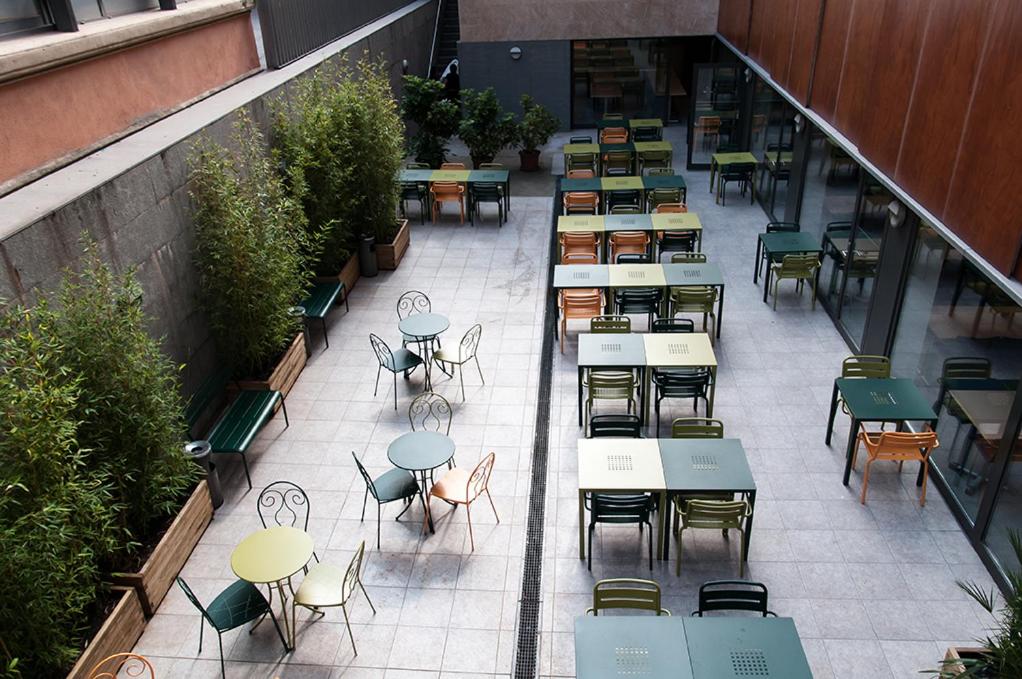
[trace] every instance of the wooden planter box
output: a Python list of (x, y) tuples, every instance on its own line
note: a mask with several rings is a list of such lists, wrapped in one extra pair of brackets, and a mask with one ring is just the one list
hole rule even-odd
[(267, 380), (240, 380), (237, 385), (241, 389), (258, 390), (278, 390), (286, 397), (297, 380), (306, 363), (307, 357), (305, 344), (304, 333), (298, 333), (270, 375)]
[(404, 256), (410, 244), (410, 232), (409, 221), (406, 219), (399, 220), (400, 226), (393, 240), (390, 244), (377, 244), (376, 248), (377, 264), (379, 269), (384, 270), (396, 270), (400, 262)]
[(953, 662), (966, 658), (973, 658), (982, 655), (985, 649), (978, 647), (949, 647), (945, 655), (945, 663), (942, 667), (942, 670), (961, 673), (965, 671), (965, 666), (959, 662)]
[(124, 588), (114, 587), (116, 591), (122, 592), (120, 599), (100, 629), (87, 646), (67, 676), (70, 679), (86, 679), (94, 666), (109, 656), (120, 652), (130, 652), (145, 629), (146, 621), (137, 591), (133, 588)]
[(213, 510), (206, 480), (201, 480), (147, 560), (138, 573), (121, 573), (113, 575), (113, 582), (118, 585), (131, 586), (137, 592), (139, 604), (146, 617), (151, 617), (166, 595), (212, 518)]

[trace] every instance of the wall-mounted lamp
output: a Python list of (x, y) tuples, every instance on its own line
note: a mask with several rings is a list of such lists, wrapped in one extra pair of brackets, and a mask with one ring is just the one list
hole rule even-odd
[(407, 59), (403, 59), (399, 62), (392, 62), (389, 68), (392, 71), (394, 67), (400, 65), (402, 75), (407, 75), (408, 71), (409, 63)]
[(751, 82), (753, 76), (753, 72), (747, 66), (743, 72), (744, 79), (746, 83)]
[(893, 228), (899, 228), (906, 220), (908, 212), (904, 205), (897, 200), (893, 200), (887, 205), (888, 215), (888, 219), (889, 225)]
[(805, 120), (800, 113), (795, 115), (793, 120), (796, 133), (801, 133), (805, 127)]
[(522, 55), (522, 51), (520, 47), (514, 45), (509, 51), (511, 59), (516, 61), (521, 59)]

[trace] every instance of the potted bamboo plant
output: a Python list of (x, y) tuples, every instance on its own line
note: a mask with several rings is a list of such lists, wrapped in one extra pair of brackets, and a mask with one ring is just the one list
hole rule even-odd
[(521, 170), (525, 172), (537, 171), (539, 167), (540, 147), (546, 144), (551, 136), (560, 128), (560, 123), (557, 117), (545, 108), (534, 101), (531, 96), (524, 94), (520, 97), (523, 114), (519, 123), (517, 138), (520, 149)]

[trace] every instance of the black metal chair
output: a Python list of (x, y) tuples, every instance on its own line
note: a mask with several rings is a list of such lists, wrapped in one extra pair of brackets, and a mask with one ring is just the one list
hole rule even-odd
[(694, 323), (691, 319), (679, 318), (659, 318), (654, 321), (651, 330), (654, 333), (670, 333), (675, 332), (686, 333), (690, 333), (694, 332)]
[(653, 547), (653, 530), (650, 519), (654, 501), (650, 495), (631, 495), (627, 496), (595, 493), (589, 497), (590, 522), (588, 529), (588, 568), (591, 572), (592, 556), (592, 544), (595, 527), (598, 523), (609, 524), (638, 524), (641, 534), (642, 526), (646, 526), (648, 534), (649, 567), (652, 571)]
[(637, 415), (625, 414), (605, 414), (591, 416), (589, 422), (589, 438), (641, 438), (641, 420)]
[(586, 136), (579, 135), (575, 136), (571, 136), (568, 143), (575, 144), (592, 144), (594, 139), (590, 136)]
[[(257, 512), (264, 528), (269, 527), (270, 523), (277, 526), (292, 526), (307, 532), (310, 512), (310, 505), (307, 493), (299, 486), (293, 482), (281, 480), (267, 485), (260, 493), (257, 500)], [(319, 559), (314, 550), (313, 555), (318, 563)]]
[(611, 209), (618, 206), (637, 207), (641, 205), (642, 201), (641, 192), (637, 190), (612, 190), (605, 193), (607, 209), (609, 214)]
[(696, 232), (692, 231), (665, 231), (658, 237), (656, 243), (658, 260), (665, 252), (694, 252), (697, 238)]
[(501, 227), (505, 218), (504, 211), (504, 198), (497, 183), (482, 182), (472, 185), (470, 198), (471, 202), (470, 207), (470, 213), (477, 217), (482, 218), (481, 208), (481, 204), (486, 203), (491, 203), (497, 205), (498, 221), (498, 226)]
[[(767, 223), (764, 233), (779, 233), (783, 232), (790, 233), (800, 232), (800, 225), (794, 222), (772, 221)], [(762, 272), (762, 266), (766, 261), (767, 258), (765, 250), (761, 253), (761, 260), (757, 262), (757, 266)], [(775, 254), (772, 259), (772, 263), (780, 262), (783, 258), (783, 254)]]
[(717, 611), (746, 611), (760, 613), (762, 617), (773, 616), (777, 615), (768, 609), (768, 592), (766, 586), (758, 582), (743, 580), (721, 580), (705, 582), (699, 589), (699, 608), (691, 615), (701, 617), (706, 613)]
[(646, 264), (651, 263), (651, 259), (648, 254), (630, 253), (623, 253), (618, 255), (615, 263), (620, 264)]
[(408, 201), (418, 201), (420, 208), (420, 223), (424, 224), (426, 216), (426, 207), (428, 200), (428, 192), (423, 184), (415, 182), (402, 182), (400, 185), (400, 208), (402, 216), (407, 218), (406, 205)]
[(700, 398), (706, 401), (711, 377), (708, 369), (698, 369), (654, 369), (652, 376), (655, 391), (654, 406), (656, 417), (656, 431), (658, 437), (660, 432), (661, 403), (664, 399), (673, 398), (693, 398), (693, 410), (698, 412), (698, 402)]
[(413, 474), (406, 470), (395, 468), (389, 470), (374, 480), (352, 450), (352, 456), (360, 473), (366, 484), (361, 517), (360, 521), (364, 521), (365, 509), (368, 497), (371, 493), (377, 503), (377, 548), (380, 549), (380, 529), (382, 505), (398, 500), (403, 500), (407, 504), (395, 518), (397, 521), (411, 506), (415, 496), (420, 493), (420, 487)]
[(754, 195), (753, 184), (756, 167), (756, 163), (731, 163), (721, 168), (718, 183), (718, 189), (720, 201), (722, 205), (726, 205), (726, 194), (727, 184), (732, 183), (738, 183), (743, 197), (748, 189), (750, 193), (750, 204), (754, 203)]
[(615, 290), (614, 297), (616, 314), (647, 314), (648, 326), (651, 329), (654, 318), (659, 312), (662, 300), (663, 292), (662, 288), (624, 288)]

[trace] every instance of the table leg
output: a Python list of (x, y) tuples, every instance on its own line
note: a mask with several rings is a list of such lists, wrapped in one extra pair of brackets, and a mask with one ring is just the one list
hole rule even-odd
[(667, 519), (665, 517), (667, 510), (667, 490), (659, 492), (659, 508), (658, 513), (656, 550), (659, 560), (664, 560), (667, 556), (664, 549), (665, 535), (665, 523)]
[(767, 303), (768, 292), (770, 287), (770, 282), (772, 274), (769, 258), (770, 256), (769, 251), (765, 251), (764, 254), (768, 261), (763, 277), (764, 282), (763, 293), (763, 302)]
[(725, 286), (721, 284), (718, 303), (718, 312), (716, 326), (716, 336), (719, 340), (721, 336), (721, 328), (723, 311), (724, 297), (724, 290)]
[(288, 599), (284, 591), (283, 581), (277, 581), (271, 586), (277, 590), (281, 604), (281, 616), (284, 629), (284, 635), (289, 652), (295, 650), (295, 639), (294, 628), (289, 619), (287, 608), (287, 603)]
[(833, 429), (837, 407), (838, 387), (835, 379), (835, 381), (832, 392), (827, 430), (825, 440), (825, 444), (829, 446), (831, 442)]
[(852, 414), (849, 436), (846, 453), (846, 463), (843, 478), (843, 485), (848, 486), (849, 482), (852, 465), (852, 457), (855, 445), (859, 422)]
[(650, 398), (647, 390), (648, 386), (651, 381), (651, 368), (647, 366), (644, 368), (640, 368), (639, 372), (643, 375), (643, 382), (640, 388), (640, 406), (642, 413), (640, 425), (644, 425), (649, 422)]
[(508, 178), (504, 185), (505, 189), (505, 207), (506, 213), (510, 214), (511, 209), (510, 198), (510, 173)]
[(435, 527), (429, 510), (429, 506), (426, 500), (427, 488), (427, 470), (420, 470), (421, 477), (419, 494), (421, 503), (423, 507), (424, 513), (430, 533), (435, 535)]
[(584, 503), (585, 491), (580, 489), (578, 492), (579, 528), (579, 558), (584, 560), (586, 555), (585, 550), (585, 505)]
[(713, 414), (717, 369), (716, 367), (710, 367), (711, 383), (710, 382), (709, 395), (707, 401), (707, 417), (712, 418)]
[(762, 241), (757, 238), (756, 256), (754, 262), (754, 273), (753, 280), (754, 284), (757, 284), (760, 267), (762, 249)]
[(579, 427), (583, 427), (583, 378), (584, 368), (579, 366), (577, 376), (577, 385), (578, 407), (578, 423)]
[(746, 520), (745, 535), (745, 543), (742, 557), (743, 561), (748, 562), (749, 547), (751, 542), (755, 503), (756, 497), (756, 490), (753, 490), (748, 493), (749, 499), (750, 511)]
[(710, 170), (710, 180), (709, 191), (713, 194), (715, 176), (716, 172), (716, 164), (711, 157)]

